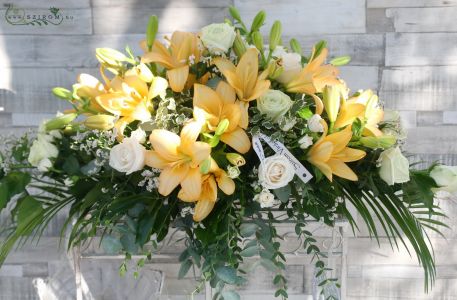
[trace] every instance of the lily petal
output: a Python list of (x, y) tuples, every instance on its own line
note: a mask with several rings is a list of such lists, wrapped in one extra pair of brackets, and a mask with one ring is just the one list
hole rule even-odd
[(201, 193), (202, 189), (202, 175), (198, 167), (196, 168), (190, 168), (186, 176), (181, 182), (181, 186), (183, 191), (188, 199), (193, 199), (197, 200), (199, 197)]
[(167, 73), (171, 89), (175, 92), (182, 92), (185, 86), (189, 73), (189, 67), (190, 66), (186, 65), (181, 67), (173, 69), (168, 70)]
[(145, 158), (145, 164), (153, 168), (163, 169), (167, 167), (168, 167), (171, 162), (161, 157), (156, 151), (150, 150), (148, 151), (146, 151)]
[(194, 222), (199, 222), (206, 218), (210, 213), (213, 209), (216, 203), (209, 200), (201, 200), (199, 201), (198, 201), (195, 207), (195, 211), (193, 217)]
[(242, 128), (238, 127), (238, 128), (231, 132), (221, 135), (220, 140), (222, 141), (240, 153), (244, 154), (244, 153), (248, 152), (251, 146), (250, 140), (248, 136), (244, 130)]
[(353, 181), (357, 181), (358, 179), (357, 175), (343, 162), (337, 159), (330, 159), (327, 163), (330, 167), (332, 171), (332, 173), (342, 178), (344, 178)]
[(236, 93), (235, 91), (230, 85), (223, 81), (220, 81), (218, 85), (217, 86), (216, 91), (219, 96), (225, 105), (226, 104), (232, 104), (235, 102), (236, 98)]
[(188, 174), (189, 168), (187, 164), (176, 164), (172, 167), (163, 169), (159, 177), (159, 185), (158, 190), (160, 194), (164, 196), (168, 196), (180, 183)]
[(149, 140), (154, 150), (164, 159), (170, 161), (176, 161), (180, 159), (178, 152), (178, 147), (180, 146), (181, 140), (179, 136), (169, 131), (161, 129), (154, 129), (149, 136)]
[(199, 84), (195, 84), (194, 88), (193, 107), (197, 107), (202, 109), (208, 113), (217, 117), (221, 114), (221, 107), (223, 103), (218, 94), (214, 90), (207, 86)]
[(235, 185), (234, 180), (227, 176), (227, 175), (225, 171), (221, 170), (221, 171), (220, 175), (216, 178), (217, 183), (219, 187), (226, 195), (230, 195), (234, 193), (235, 189)]

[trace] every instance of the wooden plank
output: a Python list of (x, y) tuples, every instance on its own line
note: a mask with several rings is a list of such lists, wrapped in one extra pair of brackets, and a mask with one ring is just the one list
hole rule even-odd
[[(36, 8), (22, 7), (19, 11), (15, 12), (7, 9), (3, 8), (0, 9), (0, 15), (5, 16), (0, 19), (0, 34), (33, 34), (48, 35), (59, 34), (64, 35), (87, 34), (92, 34), (92, 13), (90, 8), (74, 8), (62, 9), (59, 14), (55, 15), (49, 11), (49, 8)], [(46, 24), (39, 20), (44, 20), (49, 23)]]
[(378, 79), (379, 70), (378, 67), (372, 66), (355, 66), (350, 65), (341, 67), (340, 68), (341, 71), (340, 76), (347, 84), (350, 89), (354, 92), (360, 89), (367, 89), (378, 90), (379, 86)]
[(367, 8), (379, 8), (400, 7), (438, 7), (457, 6), (457, 0), (367, 0)]
[[(365, 33), (365, 0), (352, 0), (344, 1), (332, 0), (324, 1), (288, 0), (282, 1), (280, 6), (277, 1), (271, 0), (264, 1), (258, 0), (235, 0), (234, 3), (239, 10), (242, 17), (246, 24), (250, 24), (252, 20), (259, 10), (262, 9), (266, 11), (267, 15), (266, 25), (263, 29), (263, 33), (268, 33), (272, 24), (276, 19), (282, 22), (285, 34), (290, 35), (298, 35), (344, 33)], [(356, 18), (350, 16), (357, 16)]]
[(445, 111), (442, 113), (443, 118), (442, 120), (444, 124), (457, 124), (457, 111)]
[(453, 32), (457, 31), (457, 24), (455, 21), (455, 16), (457, 12), (457, 7), (436, 7), (432, 8), (394, 8), (386, 10), (386, 16), (393, 19), (395, 30), (397, 32)]
[[(444, 116), (442, 111), (418, 111), (417, 114), (417, 125), (420, 126), (436, 126), (443, 125), (443, 123), (447, 123), (443, 121)], [(447, 124), (451, 124), (453, 123), (449, 123)]]
[(73, 8), (90, 8), (90, 0), (57, 0), (59, 1), (51, 0), (42, 0), (38, 1), (34, 0), (13, 0), (15, 1), (7, 0), (0, 0), (0, 7), (5, 7), (10, 4), (12, 4), (16, 7), (21, 8), (43, 8), (48, 9), (51, 7), (55, 7), (60, 9)]
[(17, 67), (95, 67), (99, 64), (95, 57), (95, 48), (102, 47), (108, 47), (118, 49), (122, 51), (128, 44), (136, 54), (141, 55), (142, 53), (138, 43), (145, 38), (144, 34), (130, 35), (120, 35), (62, 36), (12, 35), (0, 36), (0, 51), (0, 66)]
[(366, 10), (367, 18), (366, 16), (367, 24), (367, 32), (372, 33), (378, 33), (391, 32), (395, 31), (394, 28), (393, 19), (386, 17), (386, 10), (382, 8), (370, 8)]
[(454, 84), (457, 80), (457, 66), (430, 67), (426, 67), (406, 67), (387, 69), (383, 69), (380, 94), (380, 98), (384, 101), (387, 108), (399, 110), (448, 111), (455, 111), (457, 108), (457, 91)]
[(153, 0), (155, 1), (145, 0), (128, 1), (122, 0), (92, 0), (92, 7), (108, 7), (121, 6), (126, 7), (126, 9), (133, 7), (158, 8), (166, 8), (170, 7), (175, 8), (185, 8), (220, 7), (224, 7), (226, 8), (234, 3), (230, 0), (210, 0), (212, 1), (204, 0)]
[(414, 153), (422, 153), (445, 154), (457, 154), (457, 145), (455, 141), (457, 140), (457, 126), (434, 126), (432, 127), (422, 127), (412, 128), (408, 130), (408, 138), (404, 149), (409, 152)]
[(12, 121), (12, 126), (35, 126), (41, 117), (46, 117), (50, 114), (54, 115), (58, 110), (62, 111), (71, 107), (68, 103), (53, 96), (51, 91), (53, 87), (60, 86), (70, 89), (72, 85), (76, 80), (77, 74), (82, 73), (90, 73), (96, 75), (99, 71), (95, 69), (71, 69), (49, 68), (15, 68), (11, 69), (0, 69), (1, 72), (9, 72), (12, 78), (11, 83), (12, 87), (11, 91), (5, 90), (0, 90), (0, 106), (4, 107), (6, 112), (13, 112)]
[(445, 65), (457, 65), (457, 51), (451, 51), (457, 43), (457, 33), (386, 33), (386, 66), (422, 66)]
[(228, 17), (228, 10), (225, 8), (178, 8), (171, 7), (164, 9), (138, 8), (110, 7), (112, 8), (100, 7), (93, 8), (94, 22), (94, 34), (111, 34), (134, 33), (143, 34), (145, 30), (150, 15), (158, 15), (160, 20), (159, 32), (166, 33), (177, 30), (197, 32), (204, 26), (211, 23), (219, 23), (223, 22), (225, 17)]
[[(295, 37), (301, 43), (305, 55), (309, 55), (311, 52), (312, 46), (321, 40), (326, 40), (329, 50), (329, 58), (345, 55), (351, 56), (351, 66), (376, 66), (384, 64), (384, 37), (380, 34), (352, 34), (348, 35), (344, 34), (336, 35), (325, 35), (313, 36), (299, 36)], [(284, 40), (287, 44), (292, 36), (284, 36)]]

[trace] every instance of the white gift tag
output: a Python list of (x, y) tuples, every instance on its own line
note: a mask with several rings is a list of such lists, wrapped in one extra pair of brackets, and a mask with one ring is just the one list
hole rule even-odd
[(264, 134), (260, 133), (253, 136), (252, 141), (252, 145), (254, 150), (259, 158), (261, 162), (265, 160), (265, 156), (261, 140), (265, 141), (276, 153), (283, 156), (288, 159), (288, 160), (293, 167), (296, 174), (305, 184), (313, 178), (312, 174), (301, 164), (299, 160), (295, 158), (291, 152), (286, 148), (284, 144), (276, 140), (273, 140), (269, 137)]

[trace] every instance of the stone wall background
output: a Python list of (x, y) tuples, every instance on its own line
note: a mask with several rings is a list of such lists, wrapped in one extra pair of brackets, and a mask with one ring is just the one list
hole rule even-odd
[[(281, 20), (286, 36), (298, 38), (304, 49), (309, 49), (317, 40), (324, 39), (328, 41), (331, 56), (352, 55), (352, 63), (342, 68), (342, 76), (353, 90), (371, 88), (378, 91), (387, 108), (399, 110), (409, 134), (408, 142), (404, 147), (418, 160), (429, 162), (439, 160), (447, 164), (457, 165), (457, 28), (455, 17), (457, 10), (457, 0), (262, 0), (39, 0), (0, 0), (0, 108), (0, 134), (21, 132), (49, 117), (58, 109), (63, 109), (65, 104), (51, 96), (50, 89), (55, 86), (70, 86), (79, 72), (97, 73), (97, 63), (93, 54), (96, 47), (111, 47), (121, 49), (127, 44), (139, 53), (138, 41), (142, 39), (148, 16), (154, 13), (160, 17), (160, 32), (165, 34), (175, 30), (196, 30), (208, 23), (222, 21), (228, 14), (227, 5), (236, 5), (248, 23), (259, 9), (266, 10), (268, 17), (267, 27), (276, 19)], [(444, 198), (439, 200), (449, 216), (450, 229), (445, 231), (447, 239), (431, 234), (436, 253), (438, 276), (435, 288), (426, 296), (423, 292), (423, 279), (421, 269), (405, 250), (392, 251), (386, 240), (381, 240), (381, 248), (367, 237), (366, 230), (346, 238), (348, 268), (345, 273), (348, 299), (457, 299), (457, 222), (454, 217), (457, 212), (456, 199)], [(72, 299), (74, 295), (72, 266), (63, 250), (57, 251), (59, 222), (57, 218), (38, 246), (28, 246), (12, 255), (0, 272), (0, 299)], [(116, 279), (118, 262), (86, 263), (96, 299), (113, 299), (112, 292), (117, 290), (122, 295), (139, 283), (131, 280), (125, 283)], [(58, 26), (13, 26), (7, 23), (4, 17), (6, 5), (11, 3), (31, 14), (48, 13), (51, 6), (60, 8), (62, 13), (74, 17)], [(181, 283), (176, 280), (176, 264), (168, 262), (151, 266), (144, 273), (147, 282), (154, 282), (163, 270), (167, 276), (164, 299), (185, 299), (192, 287), (192, 279)], [(295, 278), (292, 299), (302, 299), (309, 292), (309, 282), (312, 271), (305, 265), (294, 264), (290, 268), (289, 278)], [(269, 299), (264, 282), (253, 282), (245, 299)], [(151, 284), (150, 299), (156, 299), (157, 284)], [(259, 269), (254, 276), (267, 276)]]

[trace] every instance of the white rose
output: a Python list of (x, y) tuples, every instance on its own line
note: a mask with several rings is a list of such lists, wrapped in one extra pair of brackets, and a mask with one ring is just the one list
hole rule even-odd
[(281, 83), (287, 83), (301, 71), (302, 67), (301, 62), (301, 58), (300, 54), (296, 53), (288, 53), (283, 46), (277, 46), (271, 55), (280, 59), (281, 59), (281, 64), (283, 68), (283, 72), (275, 79)]
[(236, 35), (235, 31), (233, 27), (226, 23), (218, 23), (214, 24), (211, 24), (202, 28), (201, 34), (200, 38), (205, 47), (212, 53), (221, 52), (227, 52), (234, 42)]
[(260, 165), (258, 171), (259, 181), (265, 188), (270, 189), (277, 189), (286, 186), (293, 178), (295, 174), (293, 166), (290, 163), (284, 156), (280, 155), (275, 155), (266, 158)]
[(263, 189), (260, 193), (255, 195), (253, 200), (259, 203), (260, 203), (261, 208), (268, 208), (272, 207), (275, 203), (275, 199), (273, 194), (267, 189)]
[(310, 131), (315, 132), (323, 132), (324, 130), (323, 126), (320, 121), (322, 120), (321, 116), (317, 114), (314, 114), (308, 121), (308, 127)]
[(46, 172), (49, 171), (50, 167), (51, 169), (53, 165), (50, 159), (49, 158), (45, 158), (40, 161), (37, 166), (37, 169), (42, 172)]
[(49, 136), (43, 135), (38, 135), (38, 137), (32, 144), (28, 158), (29, 163), (33, 166), (37, 167), (41, 161), (45, 159), (56, 158), (59, 152), (57, 147), (49, 141)]
[(451, 166), (439, 165), (434, 167), (430, 173), (430, 175), (435, 181), (439, 188), (434, 189), (433, 188), (434, 192), (439, 191), (445, 191), (453, 194), (457, 194), (457, 166)]
[(312, 145), (313, 145), (313, 138), (311, 136), (307, 135), (304, 136), (298, 140), (298, 144), (299, 143), (301, 149), (306, 149)]
[(409, 170), (409, 165), (408, 158), (404, 157), (399, 147), (394, 147), (396, 148), (391, 148), (382, 152), (379, 159), (380, 165), (380, 171), (379, 169), (380, 176), (384, 181), (390, 185), (397, 183), (404, 183), (410, 181)]
[(145, 153), (146, 149), (134, 138), (125, 138), (121, 143), (115, 146), (111, 149), (110, 154), (109, 165), (116, 170), (120, 172), (126, 173), (128, 175), (136, 171), (143, 169), (144, 165), (145, 157)]
[(261, 113), (266, 115), (275, 122), (278, 122), (280, 118), (286, 114), (292, 106), (293, 102), (288, 95), (278, 90), (271, 90), (271, 89), (266, 92), (259, 98), (257, 100), (257, 107)]

